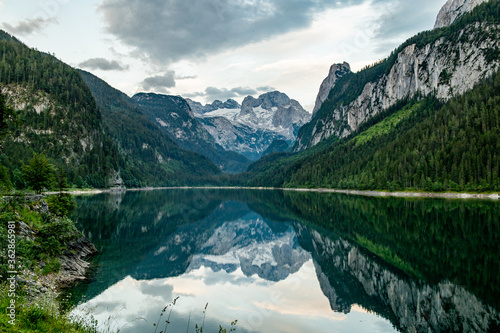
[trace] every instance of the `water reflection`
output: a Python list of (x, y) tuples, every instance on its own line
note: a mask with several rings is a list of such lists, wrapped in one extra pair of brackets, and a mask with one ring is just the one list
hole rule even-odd
[[(369, 332), (412, 331), (416, 332), (463, 331), (496, 331), (500, 321), (496, 303), (498, 287), (498, 222), (498, 203), (349, 197), (344, 195), (250, 191), (173, 190), (79, 197), (79, 209), (75, 216), (82, 228), (102, 252), (96, 260), (97, 267), (93, 281), (75, 287), (75, 303), (84, 299), (75, 312), (91, 310), (102, 323), (111, 317), (109, 326), (122, 332), (153, 332), (161, 310), (177, 296), (181, 296), (172, 313), (170, 331), (185, 331), (188, 323), (194, 333), (194, 323), (203, 323), (203, 309), (208, 301), (205, 331), (218, 331), (218, 324), (228, 327), (230, 322), (237, 318), (239, 332)], [(475, 276), (463, 283), (464, 275), (478, 256), (484, 260), (476, 263)], [(447, 257), (428, 260), (440, 250)], [(482, 248), (469, 253), (463, 251), (476, 247), (479, 239)], [(420, 243), (407, 243), (409, 239), (419, 239)], [(485, 227), (490, 233), (484, 236)], [(460, 248), (452, 248), (460, 242)]]

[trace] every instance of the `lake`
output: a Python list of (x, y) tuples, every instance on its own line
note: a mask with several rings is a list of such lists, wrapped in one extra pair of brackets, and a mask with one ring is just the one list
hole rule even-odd
[(77, 209), (73, 217), (82, 231), (98, 247), (99, 253), (93, 260), (91, 278), (71, 289), (71, 300), (75, 305), (73, 315), (92, 316), (98, 320), (101, 331), (140, 332), (196, 332), (196, 327), (203, 327), (203, 332), (219, 332), (219, 324), (229, 332), (235, 319), (237, 332), (500, 332), (500, 327), (500, 222), (500, 203), (495, 201), (361, 197), (341, 194), (285, 191), (179, 189), (100, 194), (77, 197)]

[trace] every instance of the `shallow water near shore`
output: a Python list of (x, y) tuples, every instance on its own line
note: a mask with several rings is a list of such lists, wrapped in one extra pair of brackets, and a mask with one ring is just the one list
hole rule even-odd
[(218, 331), (220, 325), (229, 329), (232, 321), (237, 320), (237, 332), (364, 332), (493, 331), (500, 326), (499, 303), (499, 275), (500, 205), (497, 201), (367, 197), (333, 193), (215, 189), (172, 189), (152, 191), (108, 193), (77, 197), (78, 208), (73, 217), (84, 234), (94, 243), (101, 253), (93, 259), (94, 277), (72, 289), (75, 315), (94, 315), (103, 330), (126, 332), (196, 332), (196, 325), (204, 327), (203, 332)]

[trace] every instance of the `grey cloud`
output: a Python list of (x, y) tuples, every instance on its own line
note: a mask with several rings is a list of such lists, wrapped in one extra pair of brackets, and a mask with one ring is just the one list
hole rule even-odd
[[(380, 6), (382, 16), (373, 20), (372, 25), (375, 32), (374, 38), (385, 40), (395, 37), (409, 37), (420, 30), (431, 28), (440, 6), (446, 1), (427, 0), (417, 1), (393, 0), (239, 0), (150, 0), (146, 2), (135, 0), (103, 0), (98, 10), (103, 16), (107, 31), (125, 44), (134, 48), (134, 54), (163, 65), (183, 59), (195, 59), (226, 50), (269, 39), (280, 34), (307, 27), (312, 23), (315, 15), (328, 9), (352, 6), (370, 1), (375, 6)], [(384, 12), (384, 7), (391, 9)]]
[(268, 86), (263, 86), (261, 87), (257, 87), (256, 90), (260, 92), (266, 92), (275, 91), (276, 89), (272, 87)]
[(230, 89), (225, 88), (207, 87), (204, 92), (196, 92), (192, 93), (184, 94), (184, 96), (189, 98), (204, 97), (208, 100), (222, 100), (224, 101), (231, 98), (241, 97), (245, 97), (249, 95), (255, 95), (259, 92), (255, 89), (247, 87), (237, 87)]
[(109, 60), (102, 58), (93, 58), (87, 60), (83, 62), (78, 65), (79, 67), (86, 68), (94, 70), (113, 71), (123, 71), (127, 70), (130, 66), (125, 66), (121, 64), (115, 60)]
[(40, 31), (48, 25), (52, 23), (58, 23), (58, 20), (55, 18), (50, 18), (46, 19), (42, 18), (35, 18), (33, 19), (29, 19), (19, 22), (16, 26), (6, 23), (3, 24), (4, 28), (9, 32), (14, 35), (27, 36)]
[(237, 87), (232, 89), (231, 88), (231, 92), (233, 92), (241, 96), (248, 95), (253, 95), (257, 93), (258, 92), (254, 89), (246, 87)]
[(150, 0), (146, 2), (134, 0), (104, 0), (98, 10), (102, 14), (107, 25), (107, 30), (125, 44), (134, 47), (138, 55), (145, 56), (163, 64), (186, 58), (197, 58), (226, 49), (233, 48), (264, 40), (283, 33), (309, 26), (315, 14), (329, 8), (337, 7), (361, 3), (367, 0), (344, 0), (340, 1), (324, 0), (203, 0)]
[(149, 77), (143, 80), (141, 84), (143, 89), (147, 91), (153, 90), (160, 92), (167, 92), (167, 88), (172, 88), (176, 86), (175, 77), (175, 71), (167, 71), (166, 74)]
[(374, 37), (381, 41), (380, 45), (377, 51), (387, 51), (387, 47), (395, 48), (402, 42), (408, 38), (419, 32), (432, 29), (439, 10), (447, 0), (442, 0), (438, 1), (434, 0), (408, 1), (401, 0), (393, 2), (389, 5), (388, 1), (380, 0), (376, 2), (380, 7), (381, 17), (374, 22)]

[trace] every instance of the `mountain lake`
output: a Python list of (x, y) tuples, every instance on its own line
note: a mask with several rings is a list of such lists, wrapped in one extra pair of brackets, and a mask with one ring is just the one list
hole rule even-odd
[(78, 196), (74, 219), (87, 238), (95, 244), (100, 253), (92, 259), (91, 277), (71, 289), (68, 294), (73, 316), (97, 319), (101, 332), (219, 332), (220, 327), (241, 332), (500, 332), (500, 244), (500, 201), (480, 200), (363, 197), (342, 194), (265, 190), (240, 190), (176, 189), (169, 190), (135, 191)]

